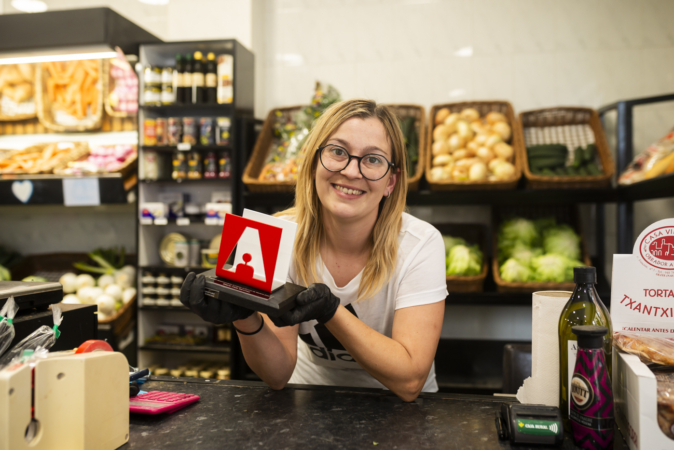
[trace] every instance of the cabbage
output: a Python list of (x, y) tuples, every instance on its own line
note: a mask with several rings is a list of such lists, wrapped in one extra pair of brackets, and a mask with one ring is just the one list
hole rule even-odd
[(543, 239), (543, 247), (546, 254), (556, 254), (564, 256), (569, 259), (574, 260), (580, 259), (581, 254), (580, 243), (581, 239), (569, 225), (558, 225), (544, 230)]
[(466, 241), (464, 239), (450, 236), (446, 236), (442, 235), (445, 247), (445, 252), (447, 257), (448, 256), (452, 248), (457, 245), (467, 245)]
[(451, 248), (447, 261), (447, 275), (462, 276), (468, 276), (481, 274), (482, 269), (482, 252), (475, 246), (469, 247), (465, 245), (456, 245)]
[(538, 248), (531, 248), (520, 242), (516, 242), (510, 253), (510, 258), (516, 259), (518, 261), (527, 266), (530, 266), (532, 259), (543, 254), (542, 249)]
[(540, 235), (534, 222), (520, 217), (515, 217), (502, 223), (499, 231), (498, 244), (499, 260), (505, 260), (510, 258), (513, 248), (519, 243), (523, 244), (528, 247), (532, 247), (539, 243)]
[(533, 274), (530, 268), (516, 259), (510, 258), (502, 264), (499, 270), (502, 280), (509, 282), (526, 282), (533, 279)]
[(532, 267), (534, 270), (534, 275), (535, 281), (546, 282), (566, 282), (573, 281), (573, 267), (584, 266), (582, 262), (568, 258), (562, 255), (556, 254), (548, 254), (537, 257), (532, 260)]

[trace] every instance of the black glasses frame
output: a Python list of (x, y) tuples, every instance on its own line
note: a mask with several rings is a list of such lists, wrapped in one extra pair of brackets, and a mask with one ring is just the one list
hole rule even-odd
[[(332, 144), (328, 144), (317, 149), (319, 153), (319, 158), (323, 167), (327, 170), (334, 173), (342, 171), (347, 168), (353, 158), (358, 161), (358, 165), (359, 171), (364, 178), (370, 181), (377, 181), (385, 177), (388, 173), (396, 165), (391, 162), (384, 156), (380, 154), (367, 154), (360, 157), (358, 156), (351, 155), (347, 150), (340, 146)], [(368, 178), (363, 172), (361, 166), (362, 159), (372, 155), (383, 158), (388, 164), (386, 172), (379, 178), (375, 179)], [(322, 161), (323, 150), (328, 147), (337, 147), (345, 151), (348, 157), (347, 161), (343, 168), (338, 170), (334, 170), (328, 169)]]

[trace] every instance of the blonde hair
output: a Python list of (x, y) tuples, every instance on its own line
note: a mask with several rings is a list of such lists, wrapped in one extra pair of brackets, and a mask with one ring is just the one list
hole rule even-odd
[(328, 108), (315, 122), (304, 146), (304, 161), (298, 173), (294, 207), (277, 214), (294, 216), (298, 225), (294, 251), (295, 268), (299, 280), (295, 280), (305, 285), (321, 281), (316, 269), (321, 243), (325, 236), (325, 231), (321, 220), (322, 208), (315, 185), (314, 175), (318, 160), (317, 155), (319, 147), (323, 146), (334, 132), (347, 120), (355, 117), (360, 119), (375, 118), (379, 119), (386, 130), (392, 150), (392, 159), (398, 178), (392, 192), (380, 202), (379, 214), (370, 239), (371, 246), (368, 260), (364, 268), (358, 291), (358, 300), (372, 297), (390, 279), (396, 264), (398, 237), (402, 223), (402, 214), (406, 206), (407, 183), (407, 161), (404, 140), (397, 118), (393, 112), (383, 105), (378, 105), (373, 101), (362, 99), (353, 99), (337, 103)]

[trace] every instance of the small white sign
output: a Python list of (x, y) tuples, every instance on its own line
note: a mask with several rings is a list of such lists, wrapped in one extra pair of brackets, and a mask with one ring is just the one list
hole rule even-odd
[(207, 225), (214, 226), (219, 225), (219, 218), (215, 217), (216, 218), (206, 218), (205, 221), (205, 225)]
[(176, 220), (176, 224), (179, 226), (186, 226), (190, 225), (190, 219), (185, 217), (181, 217), (183, 218), (177, 218)]
[(87, 177), (83, 178), (65, 178), (62, 180), (64, 203), (65, 206), (95, 206), (100, 205), (100, 196), (99, 179), (95, 177)]
[(143, 225), (152, 225), (153, 223), (153, 219), (151, 218), (144, 217), (140, 219), (140, 224)]
[(154, 219), (154, 225), (159, 225), (163, 226), (168, 224), (168, 222), (167, 218), (158, 218)]
[(177, 150), (182, 151), (190, 151), (191, 149), (191, 144), (189, 143), (178, 143), (177, 146)]

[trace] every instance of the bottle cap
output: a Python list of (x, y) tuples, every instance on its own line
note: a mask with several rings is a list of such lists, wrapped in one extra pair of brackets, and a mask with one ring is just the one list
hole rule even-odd
[(210, 60), (214, 60), (215, 58), (215, 56), (213, 52), (209, 52), (207, 56), (207, 59)]
[(594, 349), (603, 347), (603, 338), (609, 332), (607, 327), (591, 325), (585, 325), (583, 326), (576, 326), (572, 327), (572, 331), (578, 338), (578, 346), (582, 348)]
[(192, 57), (193, 56), (189, 53), (188, 52), (185, 56), (185, 59), (189, 61), (191, 61)]
[(202, 54), (200, 51), (196, 51), (194, 54), (194, 59), (197, 60), (201, 60), (203, 55)]
[(574, 283), (578, 284), (581, 283), (591, 283), (596, 284), (597, 280), (596, 271), (596, 267), (587, 267), (584, 266), (580, 267), (573, 267), (574, 277)]
[(175, 58), (177, 59), (175, 60), (180, 60), (182, 58), (180, 53), (177, 53)]

